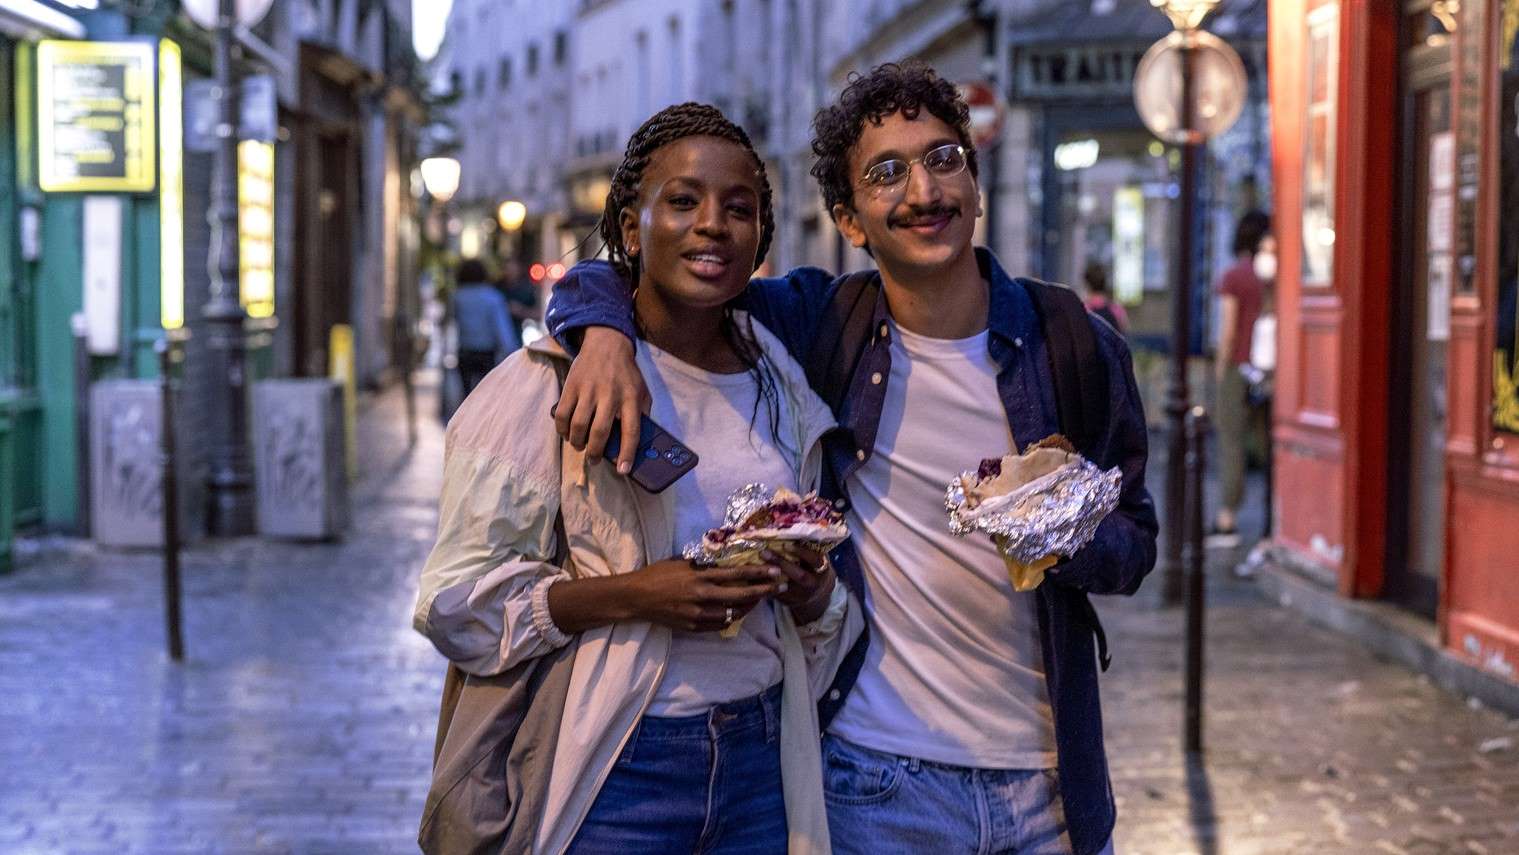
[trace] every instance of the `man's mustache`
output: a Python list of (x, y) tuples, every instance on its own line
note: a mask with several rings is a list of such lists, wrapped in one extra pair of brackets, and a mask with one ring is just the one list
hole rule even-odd
[(892, 227), (905, 227), (916, 221), (936, 219), (942, 217), (952, 217), (961, 215), (960, 206), (941, 204), (924, 206), (910, 206), (907, 212), (891, 216), (888, 220), (888, 225)]

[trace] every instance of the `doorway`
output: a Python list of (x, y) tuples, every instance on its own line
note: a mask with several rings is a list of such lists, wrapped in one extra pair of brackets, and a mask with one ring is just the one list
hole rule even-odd
[(1436, 615), (1445, 548), (1445, 447), (1447, 420), (1447, 351), (1453, 271), (1454, 149), (1451, 127), (1451, 65), (1450, 34), (1427, 0), (1405, 5), (1402, 75), (1401, 208), (1398, 279), (1393, 282), (1389, 467), (1389, 520), (1384, 597), (1432, 620)]

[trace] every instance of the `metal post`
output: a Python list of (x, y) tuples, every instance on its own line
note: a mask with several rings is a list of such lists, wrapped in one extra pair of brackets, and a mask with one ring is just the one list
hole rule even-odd
[(90, 404), (91, 368), (88, 340), (87, 321), (81, 312), (70, 319), (73, 336), (73, 360), (76, 443), (76, 488), (77, 500), (76, 533), (81, 537), (87, 538), (91, 536)]
[(1177, 220), (1177, 255), (1172, 300), (1172, 370), (1166, 405), (1169, 424), (1165, 515), (1167, 547), (1162, 582), (1162, 599), (1166, 605), (1174, 605), (1181, 599), (1182, 541), (1184, 536), (1183, 511), (1185, 500), (1185, 419), (1190, 406), (1188, 367), (1192, 322), (1193, 230), (1196, 189), (1195, 180), (1198, 144), (1193, 135), (1193, 69), (1194, 49), (1189, 38), (1181, 47), (1182, 85), (1181, 129), (1188, 135), (1181, 147), (1180, 208)]
[(414, 447), (418, 441), (416, 418), (415, 390), (413, 381), (415, 341), (412, 333), (413, 327), (409, 311), (403, 309), (395, 318), (397, 345), (399, 353), (401, 377), (403, 386), (408, 442), (408, 447)]
[[(981, 74), (991, 84), (999, 99), (1003, 98), (998, 52), (999, 18), (997, 11), (987, 11), (978, 0), (968, 0), (969, 12), (982, 32), (983, 42)], [(985, 223), (986, 244), (995, 253), (1000, 247), (998, 239), (998, 219), (1001, 147), (1001, 134), (981, 152), (986, 184)]]
[(1265, 422), (1264, 455), (1265, 484), (1264, 519), (1261, 537), (1263, 540), (1271, 538), (1274, 521), (1274, 437), (1273, 408), (1274, 388), (1269, 388), (1265, 397), (1263, 418)]
[(1184, 738), (1187, 752), (1195, 754), (1202, 752), (1205, 588), (1203, 529), (1203, 481), (1206, 462), (1205, 443), (1207, 416), (1202, 406), (1192, 408), (1186, 420), (1186, 441), (1187, 495), (1185, 519), (1186, 534), (1184, 556), (1186, 590), (1185, 605), (1186, 625)]
[(212, 257), (214, 261), (210, 295), (204, 311), (208, 335), (208, 354), (213, 380), (208, 386), (213, 412), (209, 481), (210, 501), (209, 531), (218, 536), (250, 535), (254, 528), (251, 458), (248, 442), (245, 319), (239, 296), (238, 200), (237, 196), (238, 88), (232, 63), (232, 31), (235, 20), (234, 0), (220, 0), (213, 63), (220, 110), (217, 132), (219, 139), (214, 165)]
[(166, 631), (170, 658), (177, 663), (184, 657), (181, 606), (179, 508), (177, 485), (178, 472), (175, 437), (175, 397), (178, 385), (173, 378), (177, 353), (173, 342), (164, 337), (155, 344), (159, 359), (161, 398), (162, 507), (163, 527), (163, 567)]

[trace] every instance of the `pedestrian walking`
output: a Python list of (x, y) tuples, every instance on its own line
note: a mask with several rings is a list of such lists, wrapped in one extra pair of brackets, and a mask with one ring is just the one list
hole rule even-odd
[(1220, 500), (1206, 542), (1210, 547), (1229, 548), (1240, 544), (1236, 518), (1242, 502), (1251, 419), (1251, 358), (1256, 328), (1266, 306), (1269, 284), (1276, 276), (1275, 238), (1272, 234), (1270, 217), (1261, 211), (1249, 211), (1237, 223), (1233, 246), (1236, 261), (1222, 273), (1216, 289), (1219, 308), (1219, 337), (1214, 366), (1216, 397), (1215, 418), (1221, 492)]
[[(842, 424), (826, 441), (828, 494), (846, 513), (855, 541), (833, 554), (839, 576), (865, 606), (867, 631), (853, 643), (822, 703), (824, 787), (833, 851), (885, 855), (960, 851), (1094, 854), (1110, 850), (1115, 812), (1103, 745), (1097, 667), (1109, 657), (1089, 594), (1132, 594), (1155, 563), (1157, 522), (1144, 479), (1147, 450), (1145, 423), (1125, 341), (1109, 324), (1095, 320), (1069, 290), (1007, 275), (991, 252), (971, 246), (981, 203), (967, 105), (954, 86), (926, 66), (887, 64), (855, 78), (814, 120), (815, 176), (838, 229), (853, 246), (869, 250), (879, 269), (836, 278), (813, 267), (750, 281), (745, 305), (801, 363)], [(961, 471), (1064, 430), (1091, 461), (1123, 472), (1119, 508), (1099, 524), (1095, 541), (1053, 567), (1036, 590), (1018, 592), (990, 538), (950, 538), (944, 516), (945, 486)], [(645, 392), (628, 311), (628, 284), (611, 264), (581, 261), (556, 285), (548, 316), (551, 335), (584, 337), (563, 397), (592, 428), (570, 431), (570, 442), (595, 457), (613, 419), (633, 417)]]
[[(732, 305), (765, 252), (774, 228), (765, 168), (745, 133), (710, 106), (688, 103), (664, 109), (635, 131), (612, 181), (600, 230), (638, 332), (635, 360), (648, 382), (652, 416), (698, 454), (702, 465), (659, 494), (633, 488), (611, 464), (598, 464), (558, 436), (555, 425), (582, 425), (582, 411), (558, 398), (569, 357), (552, 339), (540, 339), (487, 377), (449, 425), (438, 541), (423, 570), (414, 624), (468, 678), (440, 721), (439, 756), (420, 835), (424, 851), (587, 853), (747, 852), (813, 855), (830, 851), (823, 802), (816, 702), (864, 619), (823, 555), (802, 549), (795, 561), (768, 554), (746, 567), (700, 568), (673, 554), (723, 522), (729, 496), (748, 483), (811, 492), (821, 478), (821, 438), (835, 422), (777, 338)], [(741, 620), (732, 638), (718, 634)]]
[(1083, 281), (1085, 288), (1084, 304), (1088, 311), (1106, 321), (1117, 331), (1122, 334), (1128, 334), (1128, 317), (1126, 311), (1122, 305), (1112, 300), (1109, 292), (1107, 270), (1100, 262), (1089, 261), (1083, 272)]
[(495, 366), (520, 347), (521, 340), (513, 325), (507, 301), (491, 282), (483, 263), (476, 259), (467, 259), (459, 265), (456, 275), (456, 288), (453, 300), (453, 315), (457, 330), (457, 366), (462, 379), (463, 393), (466, 397)]

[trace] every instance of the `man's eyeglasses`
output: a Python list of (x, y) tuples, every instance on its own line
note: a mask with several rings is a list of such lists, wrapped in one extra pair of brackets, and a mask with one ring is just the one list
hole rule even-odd
[(967, 159), (965, 148), (957, 144), (948, 144), (934, 148), (913, 160), (891, 159), (872, 164), (864, 173), (861, 189), (868, 189), (877, 197), (898, 192), (905, 189), (913, 164), (921, 164), (928, 173), (938, 178), (950, 178), (966, 169)]

